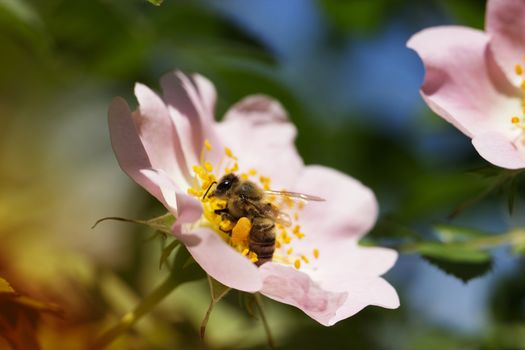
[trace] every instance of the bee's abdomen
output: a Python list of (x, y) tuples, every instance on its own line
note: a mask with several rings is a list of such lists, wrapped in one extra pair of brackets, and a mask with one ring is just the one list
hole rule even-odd
[(254, 218), (249, 238), (249, 249), (257, 254), (258, 261), (255, 264), (259, 266), (266, 262), (271, 261), (275, 250), (275, 224), (272, 219), (263, 217), (261, 218)]

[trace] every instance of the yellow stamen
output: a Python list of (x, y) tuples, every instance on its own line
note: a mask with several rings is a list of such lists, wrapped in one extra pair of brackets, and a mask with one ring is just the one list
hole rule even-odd
[(213, 167), (211, 163), (207, 161), (204, 164), (204, 166), (206, 170), (206, 171), (211, 172), (213, 171)]
[(237, 160), (237, 157), (234, 156), (230, 148), (226, 147), (225, 148), (225, 153), (227, 157)]
[(522, 64), (516, 64), (515, 69), (515, 71), (517, 75), (521, 75), (523, 73), (523, 69), (521, 65)]
[(289, 255), (292, 254), (293, 250), (293, 249), (291, 246), (287, 251), (286, 253)]
[(520, 118), (516, 116), (514, 116), (513, 118), (512, 116), (511, 122), (514, 124), (516, 124), (520, 122)]
[(209, 140), (206, 139), (204, 142), (204, 146), (207, 151), (211, 151), (212, 147), (209, 141)]
[(233, 244), (237, 245), (239, 244), (246, 245), (248, 241), (249, 234), (251, 229), (251, 223), (249, 219), (245, 217), (243, 217), (239, 219), (235, 225), (232, 230), (231, 240)]
[(299, 215), (296, 211), (294, 214), (294, 220), (297, 221), (299, 220)]
[(294, 263), (294, 267), (297, 269), (300, 269), (301, 264), (301, 260), (300, 259), (296, 259)]
[(313, 251), (313, 254), (316, 259), (320, 258), (319, 257), (319, 251), (316, 247)]
[(302, 210), (304, 207), (305, 203), (303, 201), (299, 201), (298, 204), (298, 209)]
[(188, 188), (187, 193), (194, 196), (199, 197), (203, 195), (203, 192), (194, 188)]
[(306, 263), (308, 264), (309, 263), (309, 259), (304, 255), (301, 255), (301, 259)]
[(255, 176), (257, 173), (258, 172), (254, 169), (250, 169), (248, 173), (250, 176)]
[[(227, 232), (231, 231), (235, 227), (233, 222), (232, 222), (229, 220), (222, 220), (219, 222), (219, 226), (220, 230)], [(232, 238), (232, 243), (233, 241), (233, 236)]]

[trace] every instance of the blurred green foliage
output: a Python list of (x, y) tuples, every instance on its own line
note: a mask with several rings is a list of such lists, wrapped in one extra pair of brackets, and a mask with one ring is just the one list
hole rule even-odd
[[(403, 135), (392, 134), (385, 123), (365, 123), (369, 112), (349, 108), (333, 118), (319, 112), (300, 93), (297, 85), (284, 78), (283, 60), (265, 40), (208, 1), (184, 1), (50, 0), (46, 1), (0, 0), (0, 146), (1, 231), (0, 272), (16, 279), (22, 287), (60, 283), (47, 275), (24, 282), (18, 266), (28, 260), (36, 274), (46, 266), (35, 252), (26, 257), (31, 244), (57, 256), (74, 251), (80, 255), (61, 265), (78, 266), (91, 277), (66, 293), (84, 297), (89, 312), (76, 310), (88, 323), (79, 322), (63, 334), (99, 333), (140, 300), (158, 281), (159, 260), (164, 273), (174, 246), (164, 240), (164, 256), (155, 240), (145, 244), (146, 229), (108, 223), (90, 232), (89, 225), (99, 218), (117, 211), (120, 216), (148, 218), (161, 214), (161, 207), (120, 174), (108, 143), (105, 109), (114, 95), (122, 95), (133, 104), (132, 87), (137, 80), (158, 89), (158, 78), (172, 69), (198, 72), (212, 79), (219, 93), (217, 116), (221, 116), (231, 104), (251, 93), (265, 93), (281, 100), (299, 131), (297, 145), (306, 163), (318, 163), (334, 167), (359, 179), (374, 190), (382, 207), (381, 219), (365, 243), (390, 245), (418, 253), (447, 272), (466, 280), (482, 275), (498, 265), (487, 246), (477, 245), (487, 239), (500, 239), (499, 234), (513, 233), (511, 225), (490, 235), (476, 227), (464, 229), (465, 224), (484, 220), (487, 205), (496, 219), (509, 220), (506, 198), (516, 219), (523, 211), (519, 175), (503, 181), (499, 170), (490, 167), (488, 175), (468, 171), (486, 164), (472, 151), (455, 158), (440, 154), (424, 154), (411, 144), (418, 134), (457, 133), (421, 105), (414, 108), (418, 121)], [(293, 349), (345, 348), (367, 349), (525, 349), (525, 289), (523, 256), (516, 263), (520, 268), (499, 277), (489, 298), (491, 305), (487, 324), (473, 334), (439, 324), (416, 313), (409, 296), (410, 281), (400, 278), (396, 286), (401, 296), (402, 308), (393, 312), (370, 308), (333, 327), (325, 329), (290, 307), (265, 301), (270, 324), (280, 348)], [(114, 348), (147, 349), (252, 349), (265, 348), (265, 336), (261, 324), (247, 312), (235, 293), (228, 293), (211, 316), (205, 341), (199, 340), (199, 327), (210, 301), (207, 283), (196, 283), (174, 295)], [(394, 20), (404, 23), (415, 32), (429, 23), (451, 22), (483, 28), (484, 2), (472, 0), (437, 0), (413, 3), (396, 0), (321, 0), (313, 2), (315, 9), (327, 26), (324, 40), (341, 45), (356, 36), (372, 40)], [(508, 242), (517, 253), (524, 253), (525, 241)], [(52, 331), (43, 326), (42, 336), (52, 344)], [(461, 206), (463, 210), (457, 218), (449, 219), (451, 212)], [(391, 275), (407, 275), (399, 265)], [(55, 262), (51, 276), (59, 276)], [(321, 107), (330, 102), (314, 101)], [(114, 262), (121, 255), (124, 263)], [(37, 257), (42, 266), (35, 266)]]

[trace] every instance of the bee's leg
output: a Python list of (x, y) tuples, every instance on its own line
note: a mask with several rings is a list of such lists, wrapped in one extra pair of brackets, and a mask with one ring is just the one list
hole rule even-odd
[[(229, 213), (228, 209), (224, 208), (226, 209), (218, 209), (214, 211), (214, 213), (221, 216), (221, 220), (226, 221), (234, 222), (236, 221), (234, 217)], [(230, 236), (231, 236), (231, 230), (225, 230), (221, 228), (219, 229)]]

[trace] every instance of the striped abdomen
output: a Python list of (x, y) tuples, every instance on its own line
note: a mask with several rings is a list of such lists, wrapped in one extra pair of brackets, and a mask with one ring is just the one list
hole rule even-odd
[(254, 263), (259, 266), (266, 262), (271, 261), (275, 250), (275, 223), (271, 218), (265, 217), (257, 217), (253, 219), (252, 226), (249, 237), (249, 250), (257, 254), (258, 260)]

